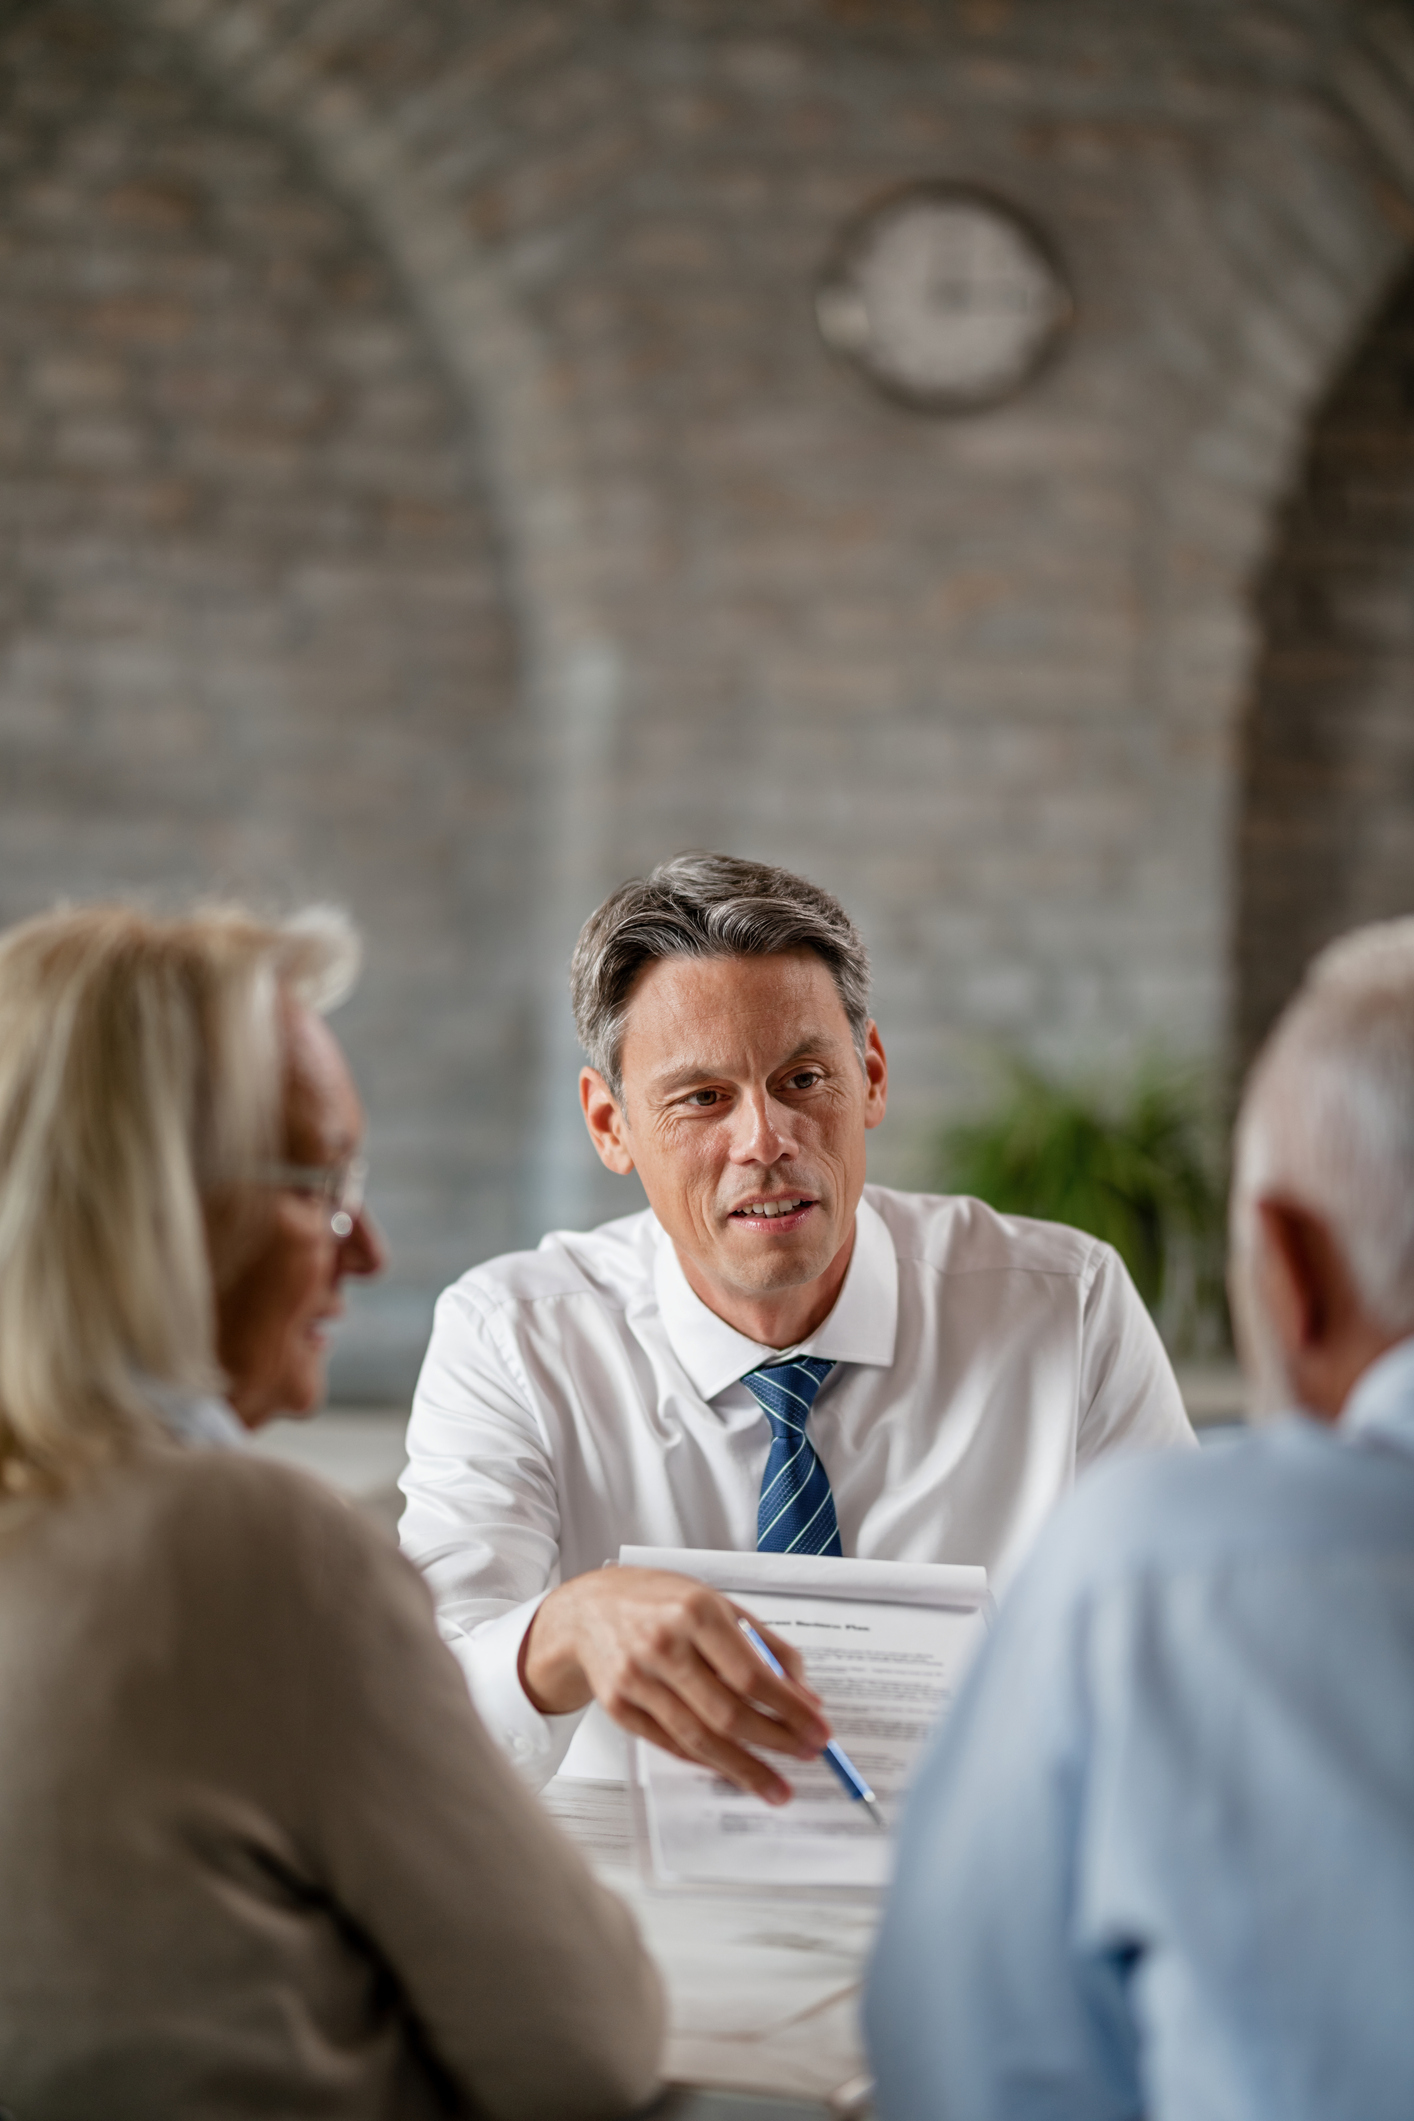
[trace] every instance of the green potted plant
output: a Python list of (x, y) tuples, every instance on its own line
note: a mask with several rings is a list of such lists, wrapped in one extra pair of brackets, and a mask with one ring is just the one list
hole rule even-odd
[(1196, 1075), (1151, 1062), (1126, 1086), (1114, 1091), (1055, 1080), (1026, 1062), (1006, 1061), (1006, 1088), (989, 1113), (946, 1125), (938, 1135), (934, 1177), (944, 1191), (972, 1194), (1000, 1211), (1070, 1224), (1111, 1243), (1119, 1253), (1173, 1352), (1207, 1355), (1227, 1346), (1228, 1331), (1223, 1279), (1225, 1237), (1224, 1188), (1217, 1155), (1211, 1103)]

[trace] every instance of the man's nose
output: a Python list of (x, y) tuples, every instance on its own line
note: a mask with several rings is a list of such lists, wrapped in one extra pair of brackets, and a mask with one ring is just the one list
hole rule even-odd
[(733, 1131), (731, 1157), (733, 1162), (769, 1165), (795, 1150), (786, 1114), (767, 1093), (761, 1092), (744, 1098), (738, 1109), (737, 1123)]

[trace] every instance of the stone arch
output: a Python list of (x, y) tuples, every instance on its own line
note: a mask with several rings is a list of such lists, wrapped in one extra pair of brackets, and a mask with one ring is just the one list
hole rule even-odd
[[(1118, 919), (1142, 918), (1151, 940), (1150, 969), (1136, 977), (1134, 1018), (1155, 1028), (1169, 1050), (1223, 1066), (1229, 1058), (1237, 994), (1231, 935), (1242, 861), (1237, 850), (1243, 717), (1262, 640), (1256, 589), (1276, 518), (1300, 463), (1309, 421), (1400, 267), (1414, 213), (1414, 51), (1403, 102), (1384, 46), (1361, 43), (1352, 24), (1341, 54), (1342, 100), (1310, 101), (1279, 138), (1256, 117), (1227, 146), (1200, 250), (1175, 255), (1172, 328), (1185, 329), (1182, 312), (1207, 341), (1204, 378), (1182, 427), (1153, 433), (1151, 527), (1139, 574), (1149, 612), (1142, 666), (1135, 675), (1156, 799), (1148, 818), (1143, 896), (1119, 908)], [(1373, 54), (1386, 60), (1378, 140), (1368, 119), (1364, 89)], [(1081, 1031), (1072, 1050), (1092, 1050)]]
[[(1134, 524), (1130, 543), (1101, 523), (1113, 610), (1090, 669), (1038, 677), (1059, 711), (1052, 748), (1091, 778), (1065, 820), (1035, 772), (1029, 669), (1006, 702), (1019, 768), (995, 805), (990, 730), (968, 709), (922, 725), (938, 701), (923, 622), (869, 679), (908, 770), (865, 780), (875, 811), (912, 800), (939, 761), (1022, 841), (1043, 805), (1057, 821), (1022, 890), (985, 887), (962, 921), (917, 906), (988, 869), (991, 852), (963, 830), (941, 863), (916, 810), (897, 850), (848, 849), (836, 879), (872, 924), (919, 1115), (961, 1074), (950, 996), (964, 1034), (999, 1029), (1056, 1062), (1125, 1062), (1149, 1040), (1207, 1059), (1223, 1052), (1230, 1012), (1237, 729), (1257, 641), (1249, 594), (1276, 505), (1289, 485), (1310, 411), (1401, 255), (1414, 198), (1414, 34), (1400, 5), (1320, 6), (1215, 58), (1203, 16), (1180, 1), (1152, 17), (1179, 84), (1212, 65), (1212, 103), (1136, 97), (1157, 152), (1185, 162), (1161, 225), (1136, 216), (1136, 247), (1098, 245), (1102, 279), (1151, 288), (1171, 247), (1169, 310), (1110, 342), (1070, 400), (1080, 428), (1131, 425), (1112, 483), (1095, 473), (1089, 499)], [(601, 573), (588, 526), (616, 515), (604, 467), (574, 423), (624, 411), (607, 392), (586, 412), (571, 347), (544, 301), (524, 298), (518, 263), (460, 153), (467, 110), (488, 121), (487, 52), (534, 51), (550, 108), (587, 76), (573, 58), (575, 9), (489, 7), (456, 26), (444, 12), (254, 0), (117, 0), (130, 14), (165, 27), (235, 102), (281, 127), (377, 231), (493, 443), (492, 473), (518, 594), (544, 818), (535, 1220), (574, 1218), (588, 1199), (577, 1120), (563, 1087), (572, 1054), (559, 971), (577, 919), (612, 869), (662, 851), (647, 840), (718, 838), (742, 809), (685, 735), (672, 784), (642, 736), (663, 645), (648, 643), (609, 567)], [(783, 684), (739, 683), (734, 657), (717, 654), (702, 612), (682, 600), (672, 650), (698, 626), (705, 727), (724, 698), (770, 703), (748, 717), (759, 763), (773, 765), (824, 699), (844, 718), (829, 657), (763, 630), (751, 648), (758, 669), (784, 668)], [(818, 51), (853, 33), (825, 6), (772, 8), (773, 51), (728, 55), (733, 74), (772, 94), (791, 74), (793, 37)], [(814, 861), (816, 820), (843, 815), (852, 796), (824, 750), (782, 826), (786, 858)], [(509, 188), (552, 203), (534, 223), (542, 257), (563, 241), (577, 178), (538, 167), (510, 172)], [(1016, 107), (1048, 112), (1050, 90), (1028, 42), (1046, 9), (1015, 10)], [(1000, 112), (972, 98), (950, 121), (981, 158), (1018, 152)], [(809, 432), (824, 457), (859, 434), (803, 373)], [(925, 34), (946, 48), (972, 11), (941, 9)], [(1143, 343), (1141, 388), (1102, 363)], [(907, 1180), (913, 1149), (904, 1126), (883, 1175)], [(643, 80), (616, 58), (608, 69), (630, 105)], [(635, 765), (631, 796), (610, 778), (616, 745)], [(1042, 449), (1061, 435), (1035, 410)], [(981, 492), (986, 475), (962, 466), (962, 486)], [(690, 247), (663, 255), (690, 274)], [(1104, 9), (1081, 10), (1102, 38)], [(755, 359), (754, 323), (737, 351)]]
[(529, 1166), (518, 1209), (525, 1230), (582, 1219), (586, 1146), (570, 1084), (579, 1057), (566, 1004), (565, 967), (586, 904), (597, 893), (613, 828), (608, 783), (621, 688), (620, 657), (595, 603), (593, 545), (577, 435), (548, 350), (501, 267), (420, 167), (406, 135), (346, 83), (328, 80), (303, 40), (303, 24), (254, 7), (233, 8), (224, 0), (117, 0), (123, 12), (171, 38), (234, 108), (254, 115), (297, 145), (333, 191), (359, 215), (389, 256), (483, 444), (486, 473), (507, 562), (521, 657), (521, 692), (536, 799), (518, 879), (529, 917), (529, 976), (534, 990), (532, 1051), (526, 1056)]
[(1406, 267), (1315, 413), (1298, 482), (1284, 510), (1258, 597), (1263, 639), (1245, 733), (1237, 942), (1237, 1042), (1243, 1058), (1251, 1054), (1320, 945), (1355, 923), (1414, 911), (1414, 268)]
[(224, 887), (264, 900), (331, 895), (353, 904), (368, 937), (373, 973), (341, 1019), (372, 1107), (377, 1194), (395, 1241), (394, 1273), (355, 1305), (342, 1382), (364, 1392), (406, 1390), (425, 1336), (431, 1293), (477, 1251), (518, 1241), (524, 1209), (525, 1085), (537, 1045), (524, 991), (529, 950), (521, 869), (529, 804), (515, 643), (497, 523), (480, 496), (474, 444), (380, 250), (277, 130), (216, 100), (167, 41), (87, 0), (18, 10), (0, 35), (0, 87), (7, 141), (0, 288), (0, 920), (67, 897), (131, 889), (156, 898)]

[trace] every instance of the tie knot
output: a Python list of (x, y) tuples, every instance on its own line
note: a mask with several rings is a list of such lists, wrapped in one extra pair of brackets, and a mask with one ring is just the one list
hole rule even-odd
[(743, 1380), (775, 1427), (777, 1423), (803, 1427), (823, 1382), (835, 1365), (833, 1361), (807, 1357), (800, 1357), (786, 1362), (761, 1366), (745, 1374)]

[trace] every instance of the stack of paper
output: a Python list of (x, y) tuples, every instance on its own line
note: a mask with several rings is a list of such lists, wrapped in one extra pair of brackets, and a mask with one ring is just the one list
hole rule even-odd
[[(761, 1554), (624, 1547), (621, 1565), (671, 1569), (712, 1585), (802, 1652), (809, 1683), (822, 1698), (836, 1738), (873, 1788), (886, 1820), (896, 1821), (922, 1747), (945, 1711), (986, 1623), (987, 1595), (984, 1569)], [(645, 1866), (661, 1885), (801, 1891), (879, 1890), (889, 1882), (893, 1837), (879, 1834), (864, 1805), (851, 1802), (826, 1764), (772, 1760), (796, 1791), (788, 1807), (771, 1808), (711, 1772), (676, 1759), (642, 1740), (632, 1748), (636, 1819)]]

